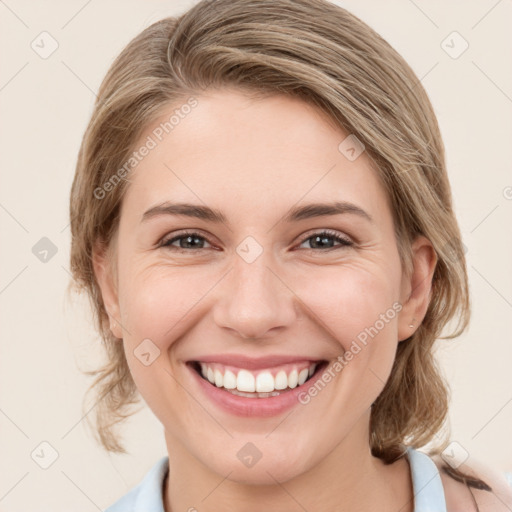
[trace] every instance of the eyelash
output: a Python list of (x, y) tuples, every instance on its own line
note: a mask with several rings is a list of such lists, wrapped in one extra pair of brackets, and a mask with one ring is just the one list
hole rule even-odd
[[(340, 246), (336, 247), (329, 247), (325, 249), (317, 249), (313, 248), (304, 250), (315, 251), (326, 251), (333, 250), (337, 248), (354, 246), (354, 243), (348, 239), (340, 236), (337, 232), (326, 229), (312, 234), (302, 240), (299, 245), (301, 245), (305, 242), (316, 237), (330, 237), (335, 241), (340, 243)], [(191, 237), (196, 237), (200, 239), (205, 240), (209, 243), (207, 239), (196, 232), (192, 231), (185, 231), (176, 236), (167, 240), (164, 239), (160, 244), (159, 247), (163, 247), (174, 251), (183, 252), (189, 252), (195, 249), (187, 249), (171, 246), (171, 244), (184, 238)], [(202, 247), (196, 250), (204, 249)]]

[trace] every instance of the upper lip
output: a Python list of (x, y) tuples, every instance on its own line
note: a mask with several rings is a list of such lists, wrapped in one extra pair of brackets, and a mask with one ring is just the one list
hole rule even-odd
[(251, 370), (255, 370), (269, 368), (276, 366), (293, 363), (307, 362), (317, 362), (324, 361), (324, 359), (314, 357), (294, 355), (271, 355), (255, 358), (242, 355), (230, 354), (220, 354), (216, 355), (210, 355), (200, 356), (188, 362), (217, 363), (228, 366), (232, 366)]

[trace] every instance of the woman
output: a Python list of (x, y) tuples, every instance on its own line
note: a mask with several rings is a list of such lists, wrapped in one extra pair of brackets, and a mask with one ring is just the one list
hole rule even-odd
[[(433, 358), (433, 345), (450, 319), (458, 319), (455, 331), (444, 337), (459, 336), (469, 322), (468, 283), (459, 229), (454, 215), (441, 138), (430, 102), (418, 79), (399, 55), (369, 27), (344, 10), (323, 0), (221, 0), (201, 2), (177, 19), (167, 18), (148, 27), (123, 50), (106, 76), (82, 144), (71, 195), (72, 269), (76, 281), (90, 294), (110, 361), (96, 373), (98, 436), (107, 450), (123, 451), (111, 427), (127, 415), (139, 392), (163, 425), (168, 455), (159, 461), (140, 484), (107, 510), (117, 511), (239, 510), (414, 511), (511, 510), (512, 494), (504, 477), (486, 468), (466, 465), (441, 433), (447, 416), (447, 389)], [(437, 440), (429, 456), (416, 449)]]

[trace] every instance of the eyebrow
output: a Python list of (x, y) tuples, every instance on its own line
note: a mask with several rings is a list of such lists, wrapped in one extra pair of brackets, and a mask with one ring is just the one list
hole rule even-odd
[[(357, 215), (372, 223), (374, 222), (373, 218), (364, 210), (360, 207), (352, 203), (345, 201), (338, 201), (331, 203), (315, 203), (294, 207), (287, 213), (283, 220), (288, 223), (317, 217), (338, 215), (343, 214), (352, 214)], [(143, 214), (141, 222), (146, 221), (154, 217), (164, 215), (172, 215), (192, 217), (216, 223), (226, 223), (227, 220), (224, 214), (219, 210), (204, 206), (187, 203), (173, 203), (165, 202), (149, 209)]]

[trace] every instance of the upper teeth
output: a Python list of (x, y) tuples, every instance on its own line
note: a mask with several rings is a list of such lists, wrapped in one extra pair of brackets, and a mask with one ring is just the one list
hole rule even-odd
[(256, 374), (246, 369), (242, 369), (234, 371), (206, 363), (200, 363), (202, 376), (217, 387), (223, 387), (228, 390), (235, 389), (244, 392), (272, 392), (275, 390), (283, 390), (289, 388), (294, 388), (304, 383), (308, 378), (312, 376), (316, 368), (317, 364), (313, 363), (304, 368), (293, 368), (288, 373), (283, 370), (278, 371), (275, 377), (270, 370), (265, 370)]

